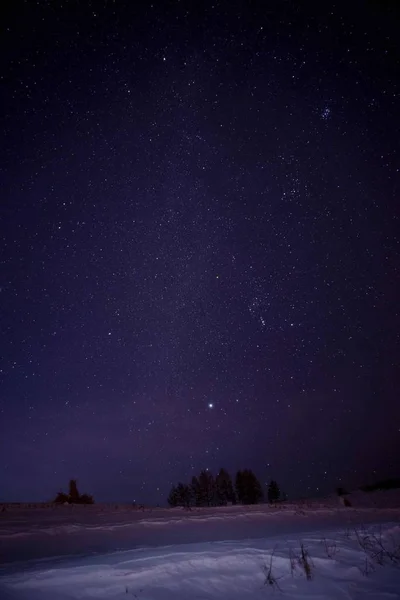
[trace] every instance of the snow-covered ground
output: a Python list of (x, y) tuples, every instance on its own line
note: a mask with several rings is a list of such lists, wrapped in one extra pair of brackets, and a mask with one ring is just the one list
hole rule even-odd
[(0, 515), (0, 599), (59, 600), (92, 598), (153, 600), (228, 599), (255, 600), (281, 594), (289, 598), (340, 599), (400, 599), (400, 506), (398, 493), (352, 495), (353, 508), (340, 507), (336, 499), (300, 504), (287, 504), (275, 509), (267, 505), (186, 510), (180, 509), (147, 509), (143, 511), (129, 507), (64, 507), (36, 509), (10, 509)]

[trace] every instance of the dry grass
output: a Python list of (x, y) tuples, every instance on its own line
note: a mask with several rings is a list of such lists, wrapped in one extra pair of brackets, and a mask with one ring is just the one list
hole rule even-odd
[(389, 540), (384, 540), (381, 528), (377, 534), (368, 533), (363, 526), (360, 530), (355, 529), (355, 536), (358, 543), (366, 555), (366, 564), (362, 571), (368, 573), (372, 571), (372, 567), (376, 564), (382, 566), (390, 563), (393, 566), (400, 567), (400, 539), (395, 539), (394, 536), (390, 536)]
[(332, 541), (328, 541), (325, 537), (321, 540), (321, 544), (324, 546), (325, 552), (328, 558), (333, 559), (339, 551), (336, 542)]
[(267, 586), (275, 590), (276, 589), (282, 592), (282, 591), (278, 583), (278, 580), (282, 578), (280, 577), (276, 577), (273, 573), (272, 568), (274, 551), (273, 551), (270, 557), (270, 562), (268, 566), (266, 565), (263, 566), (263, 570), (265, 577), (264, 586)]

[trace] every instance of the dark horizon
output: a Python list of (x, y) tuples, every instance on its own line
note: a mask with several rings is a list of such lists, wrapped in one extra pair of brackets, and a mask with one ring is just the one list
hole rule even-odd
[(399, 6), (389, 2), (319, 4), (306, 0), (300, 8), (286, 2), (157, 2), (28, 3), (17, 0), (2, 13), (1, 60), (3, 110), (1, 114), (1, 230), (0, 499), (50, 498), (73, 477), (96, 501), (115, 497), (162, 505), (173, 482), (186, 481), (202, 470), (252, 468), (262, 482), (275, 478), (289, 496), (333, 492), (337, 486), (363, 485), (376, 478), (397, 477), (400, 436), (399, 368), (400, 362), (399, 257)]
[[(368, 478), (361, 483), (355, 484), (347, 483), (340, 479), (337, 484), (333, 489), (323, 489), (309, 490), (301, 494), (301, 489), (297, 495), (288, 494), (287, 489), (282, 486), (279, 478), (275, 478), (278, 482), (280, 488), (281, 494), (286, 494), (288, 502), (299, 500), (328, 497), (338, 495), (337, 490), (340, 486), (345, 492), (349, 494), (360, 491), (362, 487), (369, 485), (373, 485), (391, 480), (399, 480), (400, 478), (392, 473), (392, 476), (380, 476), (375, 472)], [(95, 494), (90, 490), (86, 489), (82, 482), (77, 481), (78, 488), (80, 493), (88, 493), (94, 497), (94, 504), (130, 504), (135, 503), (139, 505), (143, 504), (149, 507), (158, 507), (162, 508), (168, 506), (167, 500), (168, 490), (165, 498), (157, 503), (147, 503), (145, 498), (121, 499), (109, 497), (108, 499), (96, 498)], [(55, 493), (47, 499), (41, 499), (9, 500), (5, 499), (0, 496), (0, 504), (15, 503), (27, 504), (34, 503), (52, 503), (54, 499), (59, 491), (68, 492), (68, 480), (57, 489)], [(259, 478), (264, 494), (264, 498), (261, 503), (267, 502), (266, 492), (269, 481), (274, 478), (273, 476), (267, 480), (259, 477), (257, 472), (254, 474)], [(229, 473), (232, 477), (234, 482), (235, 470)], [(190, 481), (182, 481), (182, 483), (190, 484)], [(176, 481), (171, 484), (176, 485), (180, 481)], [(396, 488), (387, 488), (389, 490)]]

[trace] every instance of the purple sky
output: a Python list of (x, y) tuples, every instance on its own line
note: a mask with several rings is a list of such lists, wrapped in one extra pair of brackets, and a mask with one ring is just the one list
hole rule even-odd
[(400, 16), (392, 3), (226, 2), (108, 2), (14, 2), (1, 22), (1, 273), (0, 500), (48, 500), (74, 476), (81, 491), (93, 494), (96, 500), (164, 503), (171, 484), (191, 477), (202, 469), (251, 467), (263, 482), (273, 476), (291, 496), (331, 492), (337, 485), (354, 486), (382, 477), (397, 475), (400, 436), (399, 367), (399, 42), (395, 40)]

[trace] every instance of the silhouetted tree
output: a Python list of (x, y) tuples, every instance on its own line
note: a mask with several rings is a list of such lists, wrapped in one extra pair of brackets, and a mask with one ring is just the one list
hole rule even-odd
[(244, 480), (243, 471), (239, 470), (236, 474), (235, 479), (235, 485), (236, 493), (239, 503), (243, 503), (243, 502), (245, 495), (245, 484)]
[(60, 491), (57, 495), (54, 501), (56, 503), (64, 503), (89, 504), (94, 504), (94, 500), (91, 495), (85, 494), (80, 495), (78, 491), (77, 486), (76, 480), (71, 479), (69, 483), (69, 494), (65, 494), (64, 492)]
[(236, 475), (235, 482), (236, 491), (239, 501), (243, 504), (255, 504), (262, 500), (263, 496), (262, 488), (260, 482), (252, 471), (248, 469), (241, 471), (239, 470)]
[(268, 500), (270, 503), (277, 502), (280, 498), (280, 489), (276, 481), (275, 480), (271, 480), (268, 486)]
[(207, 470), (203, 470), (200, 474), (198, 481), (199, 481), (200, 490), (201, 504), (207, 506), (212, 506), (215, 502), (215, 483), (213, 475)]
[(168, 497), (168, 504), (172, 507), (181, 506), (186, 507), (190, 507), (192, 495), (190, 486), (186, 485), (181, 482), (179, 482), (177, 486), (173, 486)]
[(180, 506), (189, 507), (191, 503), (191, 490), (189, 486), (180, 482), (177, 487), (176, 490), (178, 502), (179, 507)]
[(201, 506), (202, 504), (201, 490), (199, 481), (197, 477), (193, 475), (191, 483), (191, 493), (192, 501), (195, 506)]
[(60, 504), (64, 504), (69, 501), (68, 495), (61, 491), (59, 491), (54, 501), (56, 503)]
[(168, 503), (171, 507), (175, 507), (178, 506), (178, 497), (177, 490), (176, 486), (172, 486), (168, 498)]
[(80, 497), (77, 486), (77, 481), (73, 479), (71, 479), (69, 483), (69, 501), (72, 503), (78, 503), (79, 501), (79, 497)]
[(185, 504), (186, 507), (190, 507), (194, 502), (192, 493), (192, 489), (190, 484), (185, 484), (184, 494)]
[(80, 495), (78, 501), (79, 504), (94, 504), (94, 500), (92, 496), (93, 495), (85, 494), (87, 493)]
[(228, 502), (235, 503), (236, 497), (234, 492), (232, 480), (230, 474), (224, 469), (222, 467), (216, 477), (215, 483), (216, 493), (216, 500), (217, 504), (222, 505), (226, 505)]

